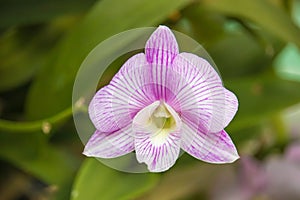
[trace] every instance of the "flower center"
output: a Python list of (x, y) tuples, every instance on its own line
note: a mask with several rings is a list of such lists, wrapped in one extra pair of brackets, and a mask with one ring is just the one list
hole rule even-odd
[(153, 123), (156, 127), (156, 128), (161, 129), (172, 129), (176, 127), (176, 123), (174, 118), (171, 114), (163, 103), (163, 104), (161, 104), (156, 108), (151, 117), (151, 119)]
[(151, 134), (150, 135), (153, 144), (158, 145), (162, 144), (171, 132), (178, 131), (181, 127), (181, 119), (173, 108), (164, 102), (159, 101), (155, 101), (137, 113), (133, 120), (133, 131), (139, 135)]

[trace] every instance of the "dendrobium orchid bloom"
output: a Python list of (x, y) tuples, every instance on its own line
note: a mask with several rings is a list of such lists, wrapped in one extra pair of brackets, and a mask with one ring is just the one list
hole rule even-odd
[(238, 100), (233, 93), (224, 88), (220, 77), (211, 65), (204, 59), (190, 53), (179, 53), (178, 45), (175, 37), (169, 28), (165, 26), (159, 26), (146, 42), (145, 53), (140, 53), (128, 59), (108, 85), (99, 90), (95, 95), (89, 105), (89, 112), (90, 118), (96, 128), (95, 132), (89, 140), (83, 153), (88, 156), (104, 158), (114, 158), (135, 151), (138, 162), (146, 164), (150, 172), (161, 172), (167, 170), (175, 164), (181, 149), (196, 158), (209, 163), (230, 163), (239, 158), (236, 148), (229, 136), (223, 129), (227, 126), (234, 116), (238, 107)]

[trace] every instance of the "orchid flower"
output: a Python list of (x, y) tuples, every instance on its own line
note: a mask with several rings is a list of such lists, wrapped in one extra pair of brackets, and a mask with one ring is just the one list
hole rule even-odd
[(89, 104), (89, 115), (91, 120), (96, 128), (95, 132), (91, 137), (85, 147), (84, 154), (88, 156), (103, 158), (115, 158), (135, 151), (136, 157), (139, 163), (146, 163), (150, 172), (161, 172), (167, 170), (175, 164), (181, 149), (196, 158), (209, 163), (227, 163), (234, 162), (239, 156), (234, 144), (224, 129), (232, 119), (237, 111), (238, 101), (235, 95), (224, 87), (218, 74), (206, 60), (190, 53), (179, 53), (178, 45), (175, 37), (169, 28), (165, 26), (159, 26), (152, 34), (146, 43), (145, 53), (136, 54), (126, 61), (119, 71), (113, 78), (109, 84), (98, 91)]

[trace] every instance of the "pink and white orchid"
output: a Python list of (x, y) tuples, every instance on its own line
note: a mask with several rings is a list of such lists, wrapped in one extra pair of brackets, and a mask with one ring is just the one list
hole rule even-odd
[(83, 153), (88, 156), (104, 158), (114, 158), (135, 151), (138, 162), (147, 164), (149, 171), (154, 172), (161, 172), (167, 170), (175, 164), (180, 152), (180, 148), (197, 159), (212, 163), (230, 163), (239, 158), (236, 148), (229, 136), (224, 130), (236, 113), (238, 106), (238, 100), (233, 93), (224, 88), (220, 77), (211, 65), (204, 59), (190, 53), (179, 53), (178, 45), (175, 37), (169, 28), (165, 26), (159, 26), (146, 42), (145, 53), (140, 53), (128, 59), (108, 85), (99, 90), (95, 95), (89, 105), (89, 112), (90, 118), (96, 128), (95, 132), (89, 140)]

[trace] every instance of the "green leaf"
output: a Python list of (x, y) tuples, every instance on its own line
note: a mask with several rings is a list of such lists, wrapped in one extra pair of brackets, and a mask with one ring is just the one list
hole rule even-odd
[(292, 3), (292, 17), (294, 21), (297, 25), (299, 28), (300, 26), (300, 1), (298, 0), (293, 0)]
[(223, 35), (222, 39), (217, 42), (211, 44), (207, 49), (209, 51), (221, 73), (222, 77), (227, 78), (239, 77), (244, 76), (249, 76), (253, 74), (257, 74), (267, 69), (271, 65), (272, 61), (271, 56), (266, 54), (264, 49), (262, 45), (256, 40), (244, 31), (240, 29), (235, 32), (227, 33)]
[(235, 93), (239, 100), (239, 109), (236, 116), (229, 126), (227, 130), (238, 132), (242, 129), (246, 127), (250, 127), (258, 124), (280, 112), (284, 109), (300, 102), (300, 95), (299, 91), (300, 83), (296, 82), (286, 81), (281, 79), (277, 77), (273, 74), (258, 76), (232, 80), (225, 82), (225, 86)]
[(276, 71), (279, 76), (285, 79), (290, 80), (300, 81), (300, 51), (298, 47), (293, 44), (288, 44), (279, 54), (274, 61), (274, 66)]
[(236, 0), (206, 0), (202, 1), (203, 5), (208, 7), (216, 11), (221, 12), (228, 15), (245, 18), (252, 21), (266, 30), (282, 39), (282, 40), (296, 43), (300, 48), (300, 40), (299, 36), (300, 34), (300, 30), (293, 23), (290, 17), (281, 9), (273, 4), (269, 1), (265, 0), (242, 0), (244, 1)]
[(41, 53), (42, 52), (37, 53), (34, 51), (35, 49), (36, 42), (30, 44), (23, 48), (17, 41), (18, 37), (17, 39), (16, 33), (8, 33), (0, 39), (0, 46), (1, 44), (0, 53), (0, 57), (2, 58), (0, 61), (0, 91), (9, 90), (22, 84), (30, 79), (33, 75), (37, 69), (43, 59), (45, 54)]
[(25, 28), (12, 29), (4, 33), (0, 39), (0, 57), (2, 58), (0, 61), (0, 92), (9, 90), (19, 86), (29, 81), (33, 77), (37, 70), (42, 67), (49, 56), (50, 51), (53, 47), (66, 29), (72, 23), (71, 18), (61, 18), (59, 22), (55, 22), (51, 23), (46, 26), (24, 27)]
[(194, 5), (189, 6), (182, 11), (183, 17), (176, 25), (177, 30), (184, 32), (195, 39), (200, 43), (206, 46), (206, 45), (214, 42), (219, 40), (224, 33), (223, 27), (225, 22), (226, 22), (226, 18), (218, 13), (212, 11), (201, 5), (197, 4), (196, 6)]
[(22, 25), (35, 24), (45, 22), (64, 15), (68, 15), (85, 11), (90, 7), (91, 7), (95, 0), (34, 0), (25, 0), (27, 1), (19, 0), (7, 0), (5, 1), (1, 1), (0, 8), (0, 28), (3, 28), (16, 25)]
[(53, 184), (57, 185), (64, 184), (65, 181), (71, 178), (76, 169), (76, 165), (74, 161), (73, 157), (69, 156), (53, 146), (46, 143), (45, 136), (40, 133), (24, 134), (24, 135), (8, 133), (0, 132), (0, 144), (1, 148), (0, 155), (1, 159), (4, 159), (8, 161), (23, 170), (49, 184)]
[(62, 149), (47, 143), (46, 137), (39, 132), (37, 133), (16, 134), (10, 133), (0, 132), (0, 159), (5, 160), (19, 169), (45, 183), (53, 186), (59, 190), (51, 195), (53, 199), (60, 200), (68, 199), (71, 189), (71, 185), (74, 178), (74, 175), (79, 165), (79, 160), (72, 154)]
[[(180, 199), (208, 199), (206, 198), (200, 198), (199, 193), (207, 192), (211, 190), (215, 186), (217, 181), (221, 174), (228, 174), (236, 164), (229, 164), (215, 165), (202, 162), (194, 158), (189, 164), (175, 168), (172, 168), (162, 175), (160, 182), (150, 191), (142, 196), (141, 200), (154, 200), (161, 199), (165, 200)], [(190, 155), (185, 154), (176, 162), (183, 162), (182, 158), (183, 156), (190, 157)]]
[(142, 194), (150, 190), (154, 186), (158, 179), (158, 174), (131, 174), (117, 171), (106, 166), (105, 166), (95, 159), (88, 158), (83, 164), (77, 175), (73, 188), (71, 196), (71, 200), (92, 200), (99, 199), (103, 200), (120, 199), (135, 199)]
[(212, 10), (200, 4), (196, 5), (192, 5), (182, 11), (184, 16), (177, 24), (176, 28), (197, 40), (210, 54), (217, 66), (223, 78), (230, 78), (257, 74), (267, 69), (271, 66), (273, 57), (283, 46), (279, 41), (278, 38), (271, 37), (271, 35), (265, 32), (256, 30), (254, 31), (244, 22), (237, 18), (228, 18), (214, 10)]
[[(189, 0), (177, 0), (179, 1), (167, 0), (163, 1), (159, 0), (147, 1), (149, 0), (125, 0), (121, 2), (117, 0), (102, 0), (97, 4), (88, 15), (76, 29), (71, 31), (69, 35), (62, 41), (57, 49), (55, 49), (53, 58), (39, 75), (31, 87), (29, 96), (28, 96), (26, 109), (29, 117), (35, 119), (49, 116), (71, 105), (71, 101), (72, 89), (77, 70), (87, 54), (100, 42), (109, 37), (122, 31), (132, 28), (144, 26), (155, 26), (166, 18), (172, 12), (188, 4)], [(116, 47), (113, 46), (109, 51)]]

